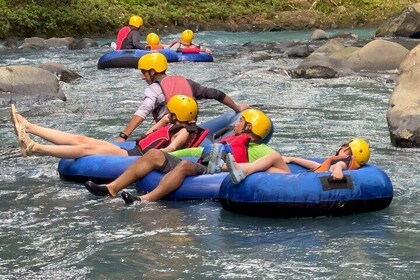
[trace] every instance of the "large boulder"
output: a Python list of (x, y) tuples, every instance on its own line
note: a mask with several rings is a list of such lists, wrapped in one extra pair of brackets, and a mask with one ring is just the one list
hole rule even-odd
[(329, 36), (324, 30), (320, 29), (315, 29), (317, 30), (314, 30), (311, 36), (310, 41), (320, 40), (324, 40), (329, 38)]
[(331, 78), (341, 76), (345, 76), (354, 74), (354, 72), (346, 66), (344, 62), (346, 61), (348, 56), (340, 55), (333, 55), (340, 52), (344, 52), (345, 48), (339, 39), (334, 39), (329, 41), (320, 47), (316, 50), (299, 64), (296, 69), (291, 71), (292, 77), (309, 78)]
[(57, 77), (53, 74), (46, 70), (35, 67), (27, 66), (6, 66), (4, 67), (0, 67), (0, 102), (1, 106), (7, 106), (11, 103), (40, 103), (47, 100), (59, 99), (65, 101), (66, 97), (60, 87)]
[(387, 71), (397, 69), (399, 65), (402, 61), (409, 50), (396, 43), (383, 40), (373, 40), (360, 49), (354, 52), (347, 60), (346, 65), (351, 69), (355, 71), (367, 70), (368, 71)]
[(401, 147), (420, 147), (420, 66), (420, 62), (404, 72), (398, 77), (396, 86), (393, 91), (390, 98), (389, 107), (387, 113), (387, 119), (391, 142), (394, 146)]
[(84, 38), (78, 41), (77, 42), (72, 49), (78, 50), (80, 49), (84, 49), (97, 47), (99, 46), (97, 42), (94, 40), (90, 38)]
[(420, 44), (409, 52), (399, 66), (398, 72), (401, 74), (408, 70), (415, 65), (415, 64), (420, 63)]
[(45, 69), (46, 70), (54, 74), (61, 81), (68, 83), (82, 77), (79, 74), (71, 70), (70, 70), (62, 64), (57, 62), (48, 62), (40, 65), (39, 68)]
[(68, 37), (60, 38), (53, 37), (45, 40), (45, 44), (47, 48), (62, 48), (73, 49), (76, 44), (76, 40), (72, 37)]
[(45, 39), (38, 37), (31, 37), (29, 38), (25, 38), (24, 41), (20, 47), (19, 45), (19, 48), (28, 49), (34, 49), (38, 50), (42, 49), (46, 49), (47, 47), (45, 43)]
[(27, 48), (41, 50), (39, 49), (58, 48), (62, 48), (73, 49), (76, 44), (75, 38), (71, 37), (57, 38), (53, 37), (48, 39), (44, 39), (39, 37), (32, 37), (30, 38), (25, 38), (23, 44), (18, 48), (29, 49)]
[(390, 18), (377, 29), (374, 36), (381, 37), (401, 37), (420, 38), (420, 3), (418, 3), (408, 7), (398, 14), (395, 15)]

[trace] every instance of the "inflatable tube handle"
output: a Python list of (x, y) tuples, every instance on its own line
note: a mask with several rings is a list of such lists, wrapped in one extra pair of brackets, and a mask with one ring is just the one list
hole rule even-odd
[(332, 176), (324, 176), (319, 178), (322, 186), (323, 191), (325, 191), (337, 189), (353, 189), (353, 183), (351, 177), (348, 175), (344, 175), (342, 180), (334, 180)]

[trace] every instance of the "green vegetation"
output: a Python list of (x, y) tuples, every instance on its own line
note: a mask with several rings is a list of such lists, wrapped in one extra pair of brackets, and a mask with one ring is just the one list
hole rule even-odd
[(104, 36), (113, 35), (117, 29), (126, 24), (128, 19), (132, 15), (137, 14), (143, 17), (145, 24), (145, 29), (155, 29), (165, 26), (184, 28), (198, 25), (223, 27), (225, 20), (233, 21), (243, 18), (249, 18), (257, 20), (271, 20), (279, 13), (285, 11), (293, 11), (308, 10), (320, 12), (325, 17), (333, 18), (336, 23), (343, 25), (350, 22), (360, 25), (373, 20), (380, 21), (416, 2), (415, 0), (277, 0), (263, 0), (255, 1), (239, 0), (235, 1), (219, 0), (208, 1), (194, 0), (187, 1), (179, 0), (164, 1), (160, 0), (21, 0), (0, 0), (0, 39), (12, 36), (24, 37), (41, 36), (45, 37), (82, 36)]

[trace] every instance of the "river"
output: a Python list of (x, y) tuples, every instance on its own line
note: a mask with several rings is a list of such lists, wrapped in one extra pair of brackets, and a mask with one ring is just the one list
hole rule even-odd
[[(125, 206), (121, 198), (94, 198), (80, 184), (60, 181), (57, 171), (58, 159), (46, 157), (21, 158), (9, 116), (9, 108), (0, 108), (0, 157), (1, 161), (0, 196), (0, 279), (290, 279), (418, 279), (420, 268), (420, 185), (419, 164), (420, 149), (404, 149), (391, 146), (386, 119), (388, 101), (394, 85), (386, 76), (371, 78), (356, 76), (332, 79), (292, 79), (269, 69), (296, 66), (300, 59), (279, 58), (256, 62), (242, 44), (249, 41), (278, 42), (276, 41), (309, 40), (311, 31), (287, 31), (254, 33), (206, 32), (196, 34), (196, 41), (213, 49), (215, 59), (213, 63), (170, 63), (169, 74), (184, 75), (206, 86), (222, 89), (238, 102), (251, 104), (267, 112), (275, 123), (275, 132), (270, 144), (283, 154), (310, 157), (324, 157), (331, 154), (341, 143), (355, 136), (364, 137), (370, 142), (372, 154), (370, 162), (382, 168), (391, 178), (394, 188), (394, 198), (389, 208), (380, 211), (352, 216), (306, 219), (280, 219), (249, 217), (226, 212), (216, 201), (164, 201)], [(104, 46), (96, 49), (73, 51), (63, 49), (43, 51), (0, 52), (0, 66), (19, 64), (37, 65), (44, 62), (57, 61), (83, 76), (79, 81), (62, 85), (68, 101), (51, 101), (40, 104), (17, 106), (18, 110), (31, 121), (45, 126), (110, 140), (116, 137), (137, 107), (146, 84), (140, 80), (140, 71), (133, 69), (96, 70), (97, 59), (109, 49)], [(204, 121), (230, 109), (212, 101), (200, 101), (200, 121)], [(362, 38), (370, 38), (375, 30), (351, 30)], [(166, 43), (176, 36), (169, 35), (162, 38)], [(112, 39), (97, 39), (102, 45)], [(149, 119), (143, 129), (150, 124)]]

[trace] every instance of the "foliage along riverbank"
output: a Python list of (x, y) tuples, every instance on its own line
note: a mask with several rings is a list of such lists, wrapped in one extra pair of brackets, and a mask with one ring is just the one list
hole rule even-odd
[(378, 27), (385, 19), (417, 1), (413, 0), (268, 0), (254, 1), (244, 0), (232, 1), (216, 0), (210, 1), (190, 0), (187, 5), (182, 0), (171, 0), (167, 1), (153, 0), (144, 1), (136, 0), (60, 0), (5, 0), (0, 2), (0, 38), (15, 37), (31, 37), (35, 36), (46, 37), (87, 36), (113, 36), (116, 30), (127, 23), (128, 18), (134, 14), (142, 15), (144, 22), (144, 26), (141, 30), (145, 34), (150, 31), (161, 33), (175, 32), (187, 28), (198, 30), (257, 31), (282, 30), (295, 30), (319, 28), (354, 27)]

